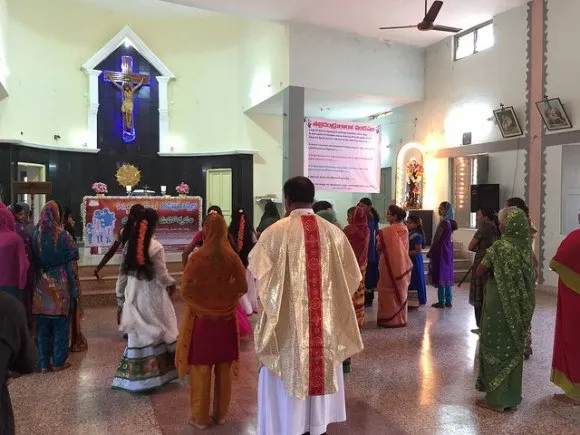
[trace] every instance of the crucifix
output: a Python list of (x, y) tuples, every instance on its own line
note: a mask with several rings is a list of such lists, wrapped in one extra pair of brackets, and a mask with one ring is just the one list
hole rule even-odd
[(134, 104), (133, 100), (135, 92), (139, 90), (141, 86), (150, 84), (150, 79), (148, 75), (133, 73), (133, 58), (130, 56), (121, 56), (121, 72), (109, 71), (104, 71), (104, 80), (110, 82), (122, 92), (122, 100), (121, 111), (123, 115), (123, 133), (122, 131), (123, 140), (128, 143), (135, 139), (134, 116)]

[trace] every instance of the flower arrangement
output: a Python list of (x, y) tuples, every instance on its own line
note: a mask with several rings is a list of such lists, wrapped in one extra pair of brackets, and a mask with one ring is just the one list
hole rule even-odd
[(95, 182), (94, 184), (93, 182), (92, 188), (95, 193), (100, 194), (108, 193), (108, 189), (106, 184), (101, 182)]
[(179, 194), (183, 195), (187, 195), (189, 192), (189, 185), (183, 182), (180, 185), (176, 186), (176, 192)]

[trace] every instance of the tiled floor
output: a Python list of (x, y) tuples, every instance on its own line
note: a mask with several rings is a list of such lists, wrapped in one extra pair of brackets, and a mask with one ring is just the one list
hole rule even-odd
[[(580, 434), (580, 408), (552, 401), (552, 394), (558, 390), (549, 381), (555, 310), (555, 297), (539, 294), (533, 329), (534, 355), (525, 365), (524, 382), (524, 402), (515, 413), (499, 414), (474, 407), (474, 400), (479, 397), (474, 388), (476, 372), (475, 359), (478, 338), (469, 332), (474, 325), (471, 306), (467, 304), (467, 289), (457, 290), (454, 308), (441, 311), (430, 308), (422, 308), (409, 314), (408, 328), (393, 330), (378, 330), (374, 324), (375, 311), (369, 311), (363, 334), (366, 347), (364, 352), (353, 360), (352, 372), (346, 379), (348, 423), (329, 426), (328, 435), (343, 434)], [(116, 331), (114, 308), (87, 309), (84, 329), (89, 341), (89, 352), (72, 357), (73, 368), (65, 372), (28, 376), (15, 380), (10, 386), (19, 434), (187, 434), (195, 432), (188, 424), (188, 389), (176, 383), (157, 393), (139, 396), (111, 390), (110, 384), (124, 346)], [(235, 383), (231, 411), (227, 425), (206, 433), (219, 434), (255, 434), (257, 365), (251, 341), (243, 344), (243, 366), (241, 378)], [(431, 300), (436, 296), (434, 290), (430, 289)]]

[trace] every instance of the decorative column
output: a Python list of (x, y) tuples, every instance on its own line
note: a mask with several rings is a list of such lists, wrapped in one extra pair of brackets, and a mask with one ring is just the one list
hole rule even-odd
[(304, 110), (305, 90), (301, 87), (291, 86), (284, 89), (283, 112), (283, 182), (292, 177), (306, 175), (306, 170), (307, 156), (305, 156)]
[(99, 106), (99, 93), (98, 80), (102, 71), (93, 69), (87, 69), (86, 73), (89, 79), (88, 109), (88, 124), (87, 147), (91, 149), (97, 149), (98, 145), (97, 118)]
[(540, 271), (543, 260), (541, 245), (541, 239), (543, 232), (542, 205), (543, 201), (543, 148), (544, 128), (542, 120), (535, 103), (543, 99), (545, 94), (545, 56), (546, 42), (545, 38), (546, 0), (532, 0), (528, 5), (529, 52), (528, 67), (528, 125), (529, 149), (527, 158), (528, 168), (527, 193), (531, 219), (538, 228), (539, 234), (535, 241), (535, 251), (539, 254), (540, 266)]
[(159, 105), (159, 152), (168, 152), (168, 147), (166, 141), (169, 134), (169, 121), (168, 98), (168, 84), (172, 77), (164, 76), (157, 76), (159, 99), (158, 97)]
[(456, 221), (460, 227), (470, 228), (471, 224), (470, 220), (471, 214), (471, 210), (469, 198), (470, 196), (470, 186), (472, 171), (472, 158), (468, 157), (458, 157), (453, 159), (453, 202), (456, 207)]

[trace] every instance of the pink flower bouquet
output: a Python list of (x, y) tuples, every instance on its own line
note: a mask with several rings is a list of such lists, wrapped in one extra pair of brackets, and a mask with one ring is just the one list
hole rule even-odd
[(180, 185), (176, 186), (176, 192), (179, 194), (183, 195), (187, 195), (189, 192), (189, 185), (182, 182)]
[(106, 184), (101, 182), (95, 182), (96, 183), (93, 183), (92, 188), (96, 194), (103, 194), (108, 192), (108, 189)]

